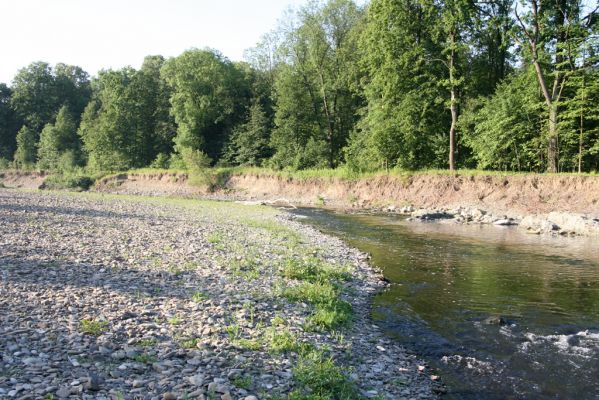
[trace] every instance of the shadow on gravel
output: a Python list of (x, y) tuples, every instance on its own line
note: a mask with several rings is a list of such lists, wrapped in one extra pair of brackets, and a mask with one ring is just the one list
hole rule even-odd
[(26, 206), (15, 204), (0, 203), (0, 211), (5, 210), (9, 213), (13, 212), (20, 213), (27, 212), (25, 213), (47, 214), (62, 215), (77, 216), (93, 218), (131, 219), (148, 220), (147, 216), (133, 214), (122, 212), (124, 213), (120, 213), (109, 211), (104, 211), (89, 209), (81, 209), (65, 207), (51, 207), (39, 205), (31, 206)]
[(38, 286), (40, 290), (63, 290), (75, 288), (90, 289), (96, 288), (135, 297), (169, 298), (190, 299), (190, 290), (182, 285), (197, 280), (198, 286), (202, 286), (201, 278), (193, 273), (193, 270), (182, 272), (172, 272), (164, 270), (139, 270), (129, 267), (112, 268), (104, 266), (81, 264), (65, 263), (58, 261), (34, 262), (0, 255), (0, 287), (13, 284)]

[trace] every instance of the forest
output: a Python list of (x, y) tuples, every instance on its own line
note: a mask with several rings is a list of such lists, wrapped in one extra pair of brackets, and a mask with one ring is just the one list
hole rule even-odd
[(78, 66), (35, 62), (19, 70), (10, 84), (0, 84), (0, 168), (53, 171), (61, 174), (76, 171), (124, 171), (141, 167), (186, 169), (213, 166), (254, 166), (290, 170), (340, 168), (359, 173), (389, 169), (476, 169), (506, 171), (594, 173), (599, 170), (599, 20), (596, 4), (575, 0), (376, 0), (360, 7), (350, 0), (313, 1), (282, 16), (276, 28), (265, 34), (255, 47), (247, 50), (244, 62), (232, 62), (215, 49), (190, 49), (174, 58), (148, 55), (139, 69), (103, 70), (93, 77)]

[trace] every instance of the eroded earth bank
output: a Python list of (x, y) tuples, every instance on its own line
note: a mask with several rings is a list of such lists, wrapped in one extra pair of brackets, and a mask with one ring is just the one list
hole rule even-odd
[(385, 336), (369, 317), (370, 298), (384, 287), (380, 274), (369, 266), (364, 254), (295, 221), (290, 215), (267, 207), (201, 201), (120, 197), (100, 194), (77, 195), (0, 189), (0, 398), (177, 399), (253, 399), (434, 398), (438, 388), (420, 361)]

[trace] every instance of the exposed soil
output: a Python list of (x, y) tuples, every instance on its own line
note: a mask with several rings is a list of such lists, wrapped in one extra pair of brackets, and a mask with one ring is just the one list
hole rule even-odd
[(304, 205), (316, 205), (323, 202), (334, 207), (371, 208), (380, 208), (392, 205), (399, 207), (410, 205), (419, 208), (438, 208), (477, 207), (494, 213), (517, 214), (547, 214), (555, 211), (599, 215), (599, 177), (571, 177), (531, 175), (523, 176), (456, 176), (420, 174), (405, 178), (389, 176), (382, 176), (355, 181), (316, 179), (309, 181), (288, 180), (274, 177), (258, 177), (254, 175), (233, 176), (229, 181), (228, 187), (234, 190), (235, 195), (249, 199), (269, 199), (286, 198)]

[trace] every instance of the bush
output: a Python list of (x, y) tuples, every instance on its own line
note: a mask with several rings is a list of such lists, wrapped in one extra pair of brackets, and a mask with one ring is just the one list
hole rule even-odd
[(78, 190), (83, 191), (88, 190), (95, 183), (95, 179), (91, 176), (80, 174), (62, 174), (58, 175), (52, 175), (47, 178), (44, 183), (42, 188), (52, 190), (63, 190), (67, 189), (72, 190)]

